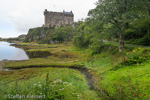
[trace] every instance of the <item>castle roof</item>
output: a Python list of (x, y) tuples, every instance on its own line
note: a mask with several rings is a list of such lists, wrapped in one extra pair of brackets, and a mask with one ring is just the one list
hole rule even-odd
[(63, 13), (66, 15), (73, 15), (72, 10), (71, 12), (67, 12), (63, 10)]
[(63, 14), (67, 16), (74, 16), (73, 12), (72, 11), (68, 12), (64, 10), (62, 11), (64, 12), (59, 12), (47, 11), (47, 9), (45, 9), (44, 14), (44, 15), (48, 13), (56, 13)]

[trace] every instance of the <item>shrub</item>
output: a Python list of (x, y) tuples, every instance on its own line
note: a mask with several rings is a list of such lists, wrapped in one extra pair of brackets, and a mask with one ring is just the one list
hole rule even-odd
[(127, 58), (124, 63), (126, 65), (136, 64), (139, 65), (141, 63), (146, 61), (148, 57), (148, 56), (144, 54), (148, 52), (143, 53), (145, 52), (142, 50), (140, 49), (142, 48), (137, 48), (139, 49), (135, 49), (130, 52), (126, 52), (126, 58)]
[[(114, 92), (109, 94), (111, 94), (111, 99), (118, 100), (134, 100), (132, 99), (137, 100), (144, 100), (142, 99), (146, 100), (146, 96), (145, 95), (143, 90), (142, 92), (141, 86), (140, 88), (139, 84), (137, 80), (136, 83), (133, 83), (131, 78), (130, 77), (130, 76), (126, 77), (122, 77), (121, 81), (114, 82), (113, 86), (114, 90)], [(125, 84), (125, 83), (129, 83), (130, 84)]]
[(81, 33), (80, 35), (74, 36), (73, 40), (73, 44), (77, 47), (80, 47), (81, 48), (85, 47), (84, 42), (84, 37)]
[(138, 41), (138, 44), (146, 46), (150, 46), (150, 35), (148, 34), (146, 35)]

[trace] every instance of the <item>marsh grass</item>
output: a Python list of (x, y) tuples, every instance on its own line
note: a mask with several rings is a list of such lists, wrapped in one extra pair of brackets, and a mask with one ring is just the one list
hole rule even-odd
[[(25, 61), (13, 62), (8, 62), (5, 67), (10, 68), (17, 68), (22, 67), (20, 68), (33, 67), (51, 67), (49, 66), (54, 67), (70, 67), (78, 65), (82, 65), (81, 63), (86, 59), (87, 54), (84, 52), (80, 50), (78, 52), (76, 47), (73, 51), (71, 44), (72, 43), (65, 43), (63, 44), (59, 44), (55, 45), (57, 44), (52, 45), (40, 44), (42, 48), (39, 48), (39, 46), (35, 46), (34, 44), (34, 48), (33, 50), (32, 45), (29, 45), (30, 49), (26, 50), (29, 54), (30, 53), (37, 51), (44, 52), (48, 52), (51, 54), (47, 57), (43, 58), (38, 58), (30, 59)], [(27, 47), (28, 47), (28, 45), (24, 45)], [(52, 47), (57, 47), (55, 48), (50, 48)], [(76, 66), (78, 67), (80, 66)]]
[[(21, 72), (17, 74), (22, 74), (22, 76), (20, 79), (20, 75), (17, 75), (15, 81), (13, 77), (11, 78), (10, 76), (16, 75), (18, 71), (19, 70), (14, 70), (13, 72), (14, 74), (9, 75), (5, 81), (0, 81), (0, 97), (4, 99), (0, 99), (3, 100), (5, 100), (10, 99), (8, 100), (14, 99), (10, 97), (17, 95), (24, 96), (30, 95), (37, 96), (44, 96), (42, 97), (46, 99), (44, 100), (55, 100), (59, 99), (64, 100), (83, 100), (84, 98), (87, 100), (92, 100), (88, 98), (92, 98), (98, 99), (98, 98), (95, 92), (91, 90), (89, 90), (89, 88), (83, 75), (81, 75), (78, 71), (65, 68), (32, 68), (28, 69), (25, 69)], [(31, 77), (27, 79), (25, 75), (29, 76), (27, 75), (29, 74)], [(23, 100), (27, 100), (32, 98), (26, 98)], [(7, 81), (9, 80), (12, 80), (12, 82)], [(34, 73), (32, 75), (28, 73)], [(18, 98), (14, 100), (18, 100), (19, 96)], [(33, 100), (37, 99), (39, 98), (35, 98)]]
[[(150, 99), (150, 92), (149, 88), (150, 86), (149, 82), (150, 82), (149, 76), (150, 78), (149, 57), (149, 52), (150, 50), (147, 48), (137, 49), (139, 48), (129, 46), (125, 46), (125, 48), (122, 53), (118, 53), (118, 47), (116, 44), (104, 43), (104, 48), (100, 49), (100, 54), (93, 54), (92, 50), (82, 48), (82, 49), (74, 47), (70, 43), (68, 44), (48, 45), (44, 45), (42, 46), (47, 46), (42, 50), (44, 51), (48, 51), (53, 55), (46, 58), (47, 59), (39, 58), (31, 59), (26, 61), (16, 62), (9, 62), (5, 67), (15, 68), (26, 67), (47, 67), (51, 66), (56, 67), (68, 67), (72, 66), (77, 67), (83, 67), (88, 69), (93, 75), (95, 87), (97, 94), (99, 95), (102, 100), (148, 100), (149, 97)], [(22, 80), (30, 80), (32, 77), (34, 81), (35, 80), (34, 84), (39, 81), (35, 81), (39, 78), (43, 82), (42, 85), (44, 87), (48, 86), (48, 91), (50, 88), (52, 92), (45, 92), (47, 93), (47, 100), (50, 93), (54, 95), (49, 97), (68, 99), (65, 94), (70, 95), (68, 96), (70, 99), (87, 100), (93, 100), (97, 99), (97, 96), (95, 92), (91, 91), (88, 90), (87, 84), (80, 79), (71, 75), (74, 73), (72, 72), (68, 74), (66, 69), (66, 71), (62, 72), (57, 72), (60, 74), (56, 74), (52, 72), (45, 72), (44, 75), (40, 73), (33, 73), (30, 78), (26, 78), (29, 76), (27, 74), (25, 78), (20, 72), (20, 75), (13, 76), (16, 73), (4, 73), (2, 72), (0, 76), (2, 81), (3, 80), (10, 80), (9, 75), (13, 75), (12, 80), (13, 81), (15, 81), (18, 77)], [(139, 63), (125, 64), (126, 61), (131, 61), (129, 56), (128, 58), (127, 53), (128, 52), (132, 52), (136, 49), (138, 50), (137, 54), (132, 53), (131, 58), (133, 58), (137, 56), (146, 57), (146, 58), (147, 59)], [(53, 86), (55, 84), (51, 84), (56, 80), (60, 80), (63, 81), (56, 85), (58, 85), (59, 89), (63, 89), (58, 94), (58, 88), (50, 87), (45, 84), (49, 84)], [(64, 82), (73, 83), (70, 87), (65, 89), (65, 86), (62, 86), (62, 82)], [(28, 51), (30, 51), (39, 50), (43, 48), (34, 48), (30, 47), (33, 49), (28, 49)], [(68, 90), (74, 91), (75, 94), (71, 94)], [(79, 85), (84, 83), (85, 87), (81, 85), (81, 88)], [(69, 80), (65, 80), (67, 79), (64, 77), (70, 77)], [(44, 78), (35, 77), (39, 75)], [(55, 48), (47, 48), (51, 46), (53, 47), (57, 47)], [(76, 94), (80, 95), (78, 99)], [(79, 72), (76, 76), (80, 75)], [(5, 87), (4, 90), (8, 91)], [(56, 77), (52, 79), (50, 77)], [(145, 59), (145, 58), (141, 58), (141, 59)], [(58, 77), (58, 75), (60, 76), (62, 77)], [(18, 84), (20, 84), (19, 81)], [(36, 68), (39, 69), (41, 68)], [(46, 90), (41, 90), (44, 91)], [(55, 96), (58, 95), (60, 96)]]

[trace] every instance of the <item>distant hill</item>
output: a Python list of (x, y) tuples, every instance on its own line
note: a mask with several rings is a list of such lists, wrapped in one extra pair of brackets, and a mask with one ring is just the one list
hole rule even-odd
[(26, 37), (26, 35), (24, 34), (20, 35), (17, 37), (20, 39), (25, 39)]

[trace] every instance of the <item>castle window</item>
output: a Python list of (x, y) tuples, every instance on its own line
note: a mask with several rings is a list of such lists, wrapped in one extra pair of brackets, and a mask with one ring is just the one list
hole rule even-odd
[(68, 18), (68, 24), (70, 24), (70, 18)]
[(57, 23), (57, 19), (55, 19), (55, 26)]
[(62, 16), (60, 18), (62, 21)]
[(63, 22), (64, 26), (65, 24), (65, 19)]

